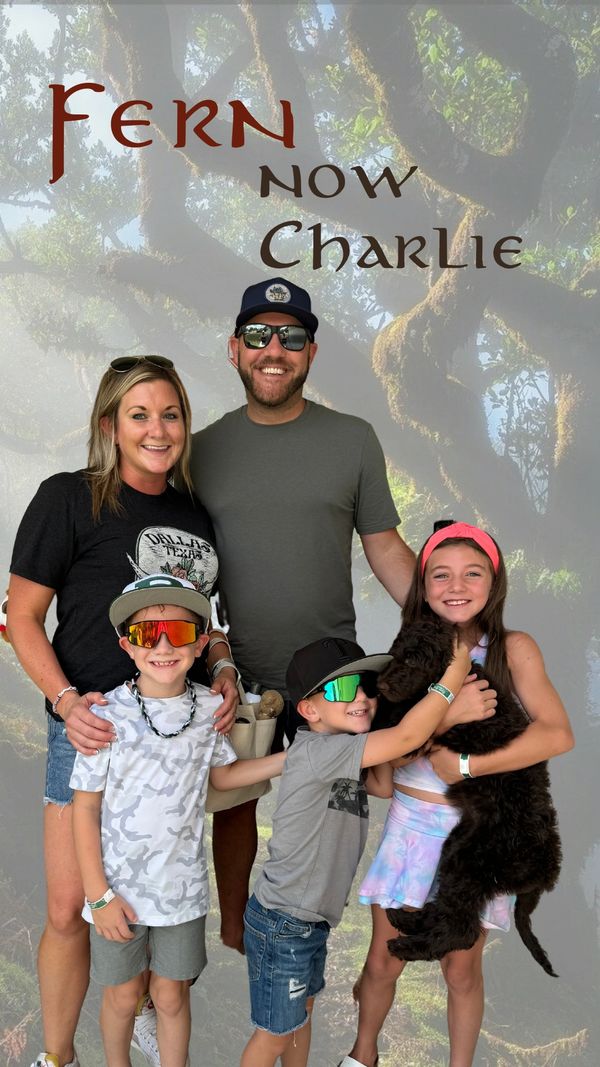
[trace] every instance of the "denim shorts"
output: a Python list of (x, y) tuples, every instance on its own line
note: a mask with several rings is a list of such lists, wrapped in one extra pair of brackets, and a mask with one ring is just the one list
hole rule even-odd
[(48, 744), (44, 804), (51, 803), (61, 807), (70, 804), (73, 798), (73, 793), (69, 785), (75, 759), (76, 751), (67, 738), (66, 733), (65, 723), (56, 720), (48, 714)]
[(276, 1035), (286, 1035), (304, 1026), (308, 1019), (306, 1004), (307, 998), (316, 996), (325, 986), (324, 973), (330, 927), (326, 921), (311, 923), (280, 912), (264, 908), (253, 895), (248, 902), (244, 918), (244, 943), (249, 975), (252, 1026)]

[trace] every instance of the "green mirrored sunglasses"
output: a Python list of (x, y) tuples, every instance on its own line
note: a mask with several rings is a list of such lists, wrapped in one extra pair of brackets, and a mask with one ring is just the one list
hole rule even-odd
[(352, 702), (355, 698), (360, 685), (367, 697), (373, 697), (377, 695), (377, 674), (371, 671), (360, 674), (356, 673), (341, 676), (326, 682), (321, 686), (318, 692), (322, 692), (327, 702)]

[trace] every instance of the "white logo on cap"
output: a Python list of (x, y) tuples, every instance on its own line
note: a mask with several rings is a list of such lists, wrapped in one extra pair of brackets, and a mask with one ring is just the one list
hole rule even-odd
[(291, 294), (289, 290), (285, 285), (279, 284), (273, 284), (266, 289), (265, 293), (265, 297), (269, 302), (278, 303), (288, 303), (291, 299)]

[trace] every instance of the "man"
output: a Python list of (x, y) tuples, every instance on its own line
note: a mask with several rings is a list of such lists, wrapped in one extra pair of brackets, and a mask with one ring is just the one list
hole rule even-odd
[[(214, 524), (220, 568), (219, 586), (229, 619), (232, 651), (246, 688), (276, 688), (286, 696), (285, 670), (294, 650), (328, 633), (355, 641), (355, 614), (352, 600), (351, 547), (353, 532), (356, 528), (372, 571), (397, 602), (402, 605), (413, 574), (414, 556), (395, 530), (399, 520), (387, 483), (383, 453), (371, 426), (361, 419), (331, 410), (304, 398), (303, 387), (318, 349), (314, 339), (318, 324), (308, 292), (280, 276), (247, 288), (229, 345), (230, 360), (245, 386), (247, 404), (194, 435), (191, 466), (195, 488)], [(243, 918), (249, 874), (256, 850), (255, 800), (214, 816), (213, 839), (224, 943), (242, 950)], [(287, 705), (281, 725), (291, 741), (295, 732), (295, 712)]]

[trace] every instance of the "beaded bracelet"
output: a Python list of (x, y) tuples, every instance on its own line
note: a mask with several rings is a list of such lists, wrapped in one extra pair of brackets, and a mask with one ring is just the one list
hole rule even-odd
[(59, 703), (61, 699), (66, 693), (71, 691), (78, 692), (77, 687), (72, 685), (68, 685), (59, 691), (56, 697), (51, 706), (53, 715), (57, 715), (57, 708)]

